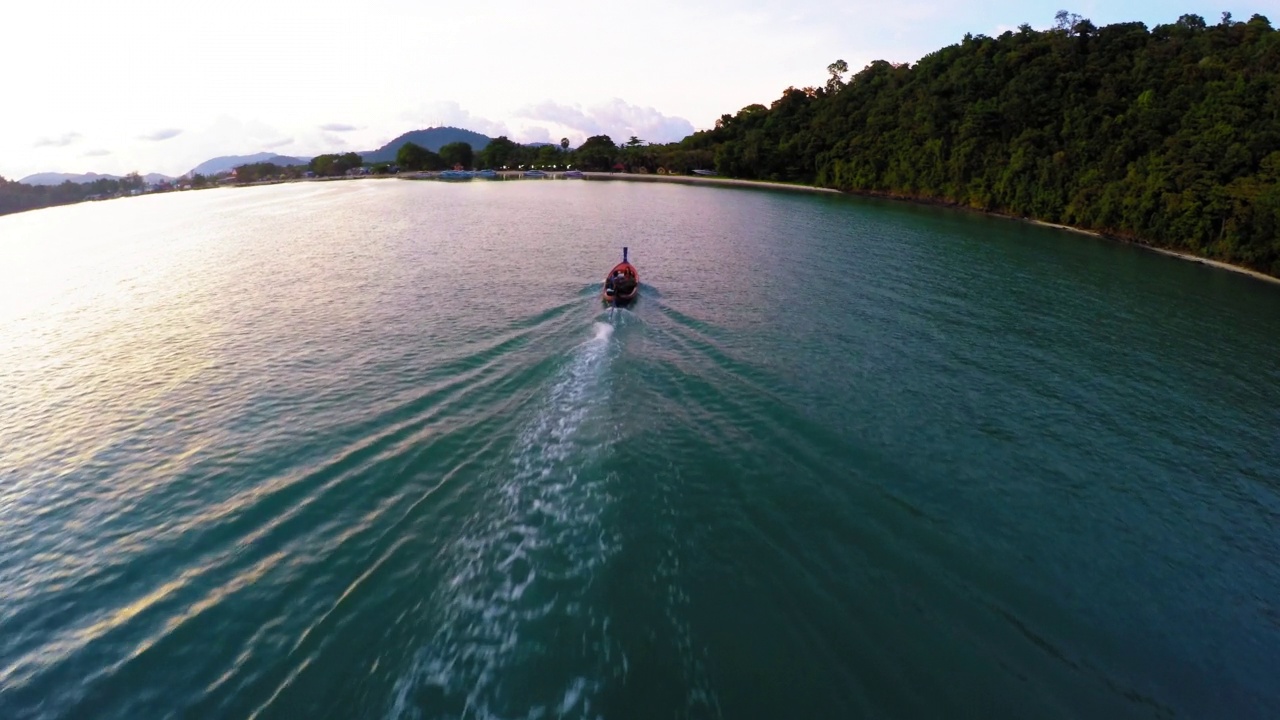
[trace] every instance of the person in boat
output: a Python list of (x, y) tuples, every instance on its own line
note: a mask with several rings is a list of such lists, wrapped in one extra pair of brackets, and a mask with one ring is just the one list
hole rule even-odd
[(634, 280), (622, 270), (618, 270), (613, 277), (613, 287), (616, 293), (625, 295), (630, 292), (634, 287)]

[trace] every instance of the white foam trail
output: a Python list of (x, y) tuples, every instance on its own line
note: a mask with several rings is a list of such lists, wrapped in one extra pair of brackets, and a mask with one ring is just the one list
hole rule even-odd
[[(598, 617), (588, 594), (595, 571), (614, 553), (618, 542), (600, 518), (610, 502), (610, 478), (591, 466), (607, 448), (607, 433), (596, 414), (609, 407), (608, 367), (613, 352), (613, 325), (597, 321), (592, 338), (576, 346), (547, 393), (538, 412), (521, 433), (509, 468), (497, 479), (484, 507), (469, 523), (446, 555), (454, 563), (448, 579), (433, 600), (438, 609), (439, 631), (396, 684), (389, 718), (591, 717), (592, 695), (598, 688), (602, 659), (608, 652), (607, 618)], [(565, 650), (565, 634), (580, 638), (585, 651)], [(539, 677), (521, 686), (518, 678)]]
[(607, 341), (612, 337), (614, 330), (613, 325), (602, 322), (595, 322), (595, 335), (594, 339), (600, 341)]

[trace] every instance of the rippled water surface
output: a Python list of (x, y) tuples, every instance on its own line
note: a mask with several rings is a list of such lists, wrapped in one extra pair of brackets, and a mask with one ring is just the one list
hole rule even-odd
[[(691, 187), (562, 181), (449, 184), (369, 180), (183, 193), (78, 205), (0, 218), (0, 717), (9, 718), (924, 718), (1277, 718), (1280, 707), (1280, 287), (1125, 247), (1004, 220), (866, 200)], [(627, 244), (645, 286), (632, 309), (602, 309), (597, 283)]]

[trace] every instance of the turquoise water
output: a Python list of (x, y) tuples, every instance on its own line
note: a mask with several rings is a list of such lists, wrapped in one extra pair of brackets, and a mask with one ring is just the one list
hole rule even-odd
[[(1270, 718), (1280, 709), (1280, 287), (1110, 243), (994, 218), (878, 201), (723, 189), (603, 182), (422, 183), (367, 181), (204, 191), (79, 205), (0, 218), (0, 718), (610, 718), (707, 717)], [(602, 309), (597, 284), (627, 244), (645, 286), (634, 308)]]

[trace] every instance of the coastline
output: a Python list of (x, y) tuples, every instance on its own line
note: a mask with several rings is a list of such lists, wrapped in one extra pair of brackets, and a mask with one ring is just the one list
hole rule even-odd
[(680, 184), (756, 188), (827, 194), (847, 194), (839, 190), (808, 185), (726, 178), (711, 176), (697, 176), (594, 172), (583, 172), (585, 180), (611, 180), (641, 182), (664, 182)]
[(1280, 278), (1250, 268), (1175, 250), (1167, 249), (1097, 231), (991, 211), (981, 210), (942, 200), (872, 192), (849, 192), (815, 186), (761, 181), (698, 176), (646, 175), (624, 173), (584, 172), (585, 179), (651, 182), (668, 182), (680, 184), (740, 187), (860, 196), (920, 203), (979, 212), (994, 217), (1030, 223), (1037, 226), (1085, 235), (1133, 246), (1163, 255), (1243, 275), (1280, 286)]
[[(1080, 234), (1137, 247), (1148, 251), (1234, 273), (1279, 286), (1280, 277), (1250, 268), (1181, 251), (1157, 247), (1137, 240), (1093, 230), (992, 211), (974, 208), (946, 200), (872, 191), (844, 191), (810, 185), (738, 179), (710, 176), (650, 175), (629, 173), (583, 172), (584, 180), (606, 180), (630, 182), (663, 182), (679, 184), (747, 188), (855, 196), (902, 201), (981, 213), (993, 217), (1029, 223), (1037, 226)], [(220, 187), (246, 187), (301, 182), (325, 182), (370, 179), (418, 179), (413, 172), (389, 176), (344, 176), (257, 181), (249, 183), (211, 186), (203, 189), (216, 189)], [(0, 216), (78, 204), (89, 200), (80, 200), (1, 213)], [(522, 171), (501, 172), (503, 179), (522, 179)], [(550, 171), (547, 179), (561, 179), (562, 172)]]
[(1249, 268), (1180, 251), (1156, 247), (1140, 242), (1096, 231), (1031, 219), (1024, 220), (1038, 226), (1067, 231), (1099, 238), (1132, 246), (1163, 255), (1244, 275), (1274, 284), (1280, 284), (1280, 278)]

